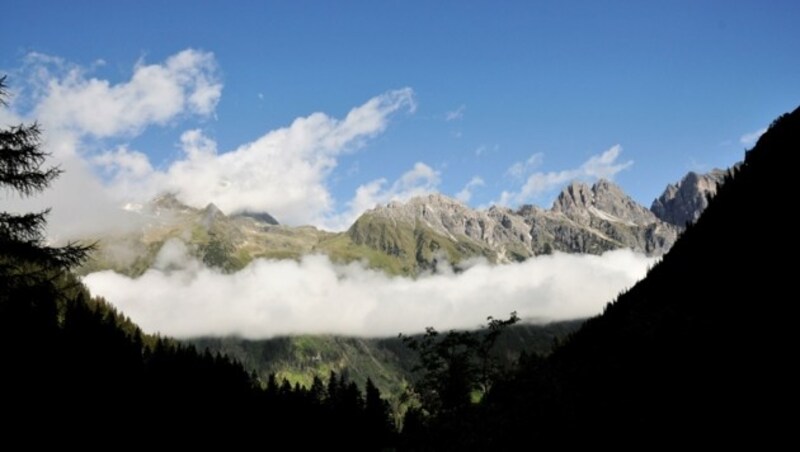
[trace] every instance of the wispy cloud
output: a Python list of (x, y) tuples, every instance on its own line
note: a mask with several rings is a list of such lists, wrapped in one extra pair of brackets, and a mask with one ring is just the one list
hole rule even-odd
[(767, 128), (761, 128), (761, 129), (742, 135), (739, 140), (742, 145), (749, 146), (753, 146), (757, 141), (767, 130)]
[[(39, 121), (44, 128), (43, 149), (52, 155), (51, 163), (59, 165), (65, 172), (43, 193), (25, 200), (10, 196), (4, 198), (4, 207), (12, 212), (52, 208), (48, 226), (48, 234), (51, 240), (90, 236), (114, 229), (135, 227), (138, 220), (120, 208), (121, 203), (114, 193), (150, 193), (151, 183), (141, 183), (155, 171), (146, 155), (130, 148), (124, 141), (137, 135), (150, 126), (167, 124), (177, 119), (193, 116), (202, 118), (212, 115), (223, 89), (213, 54), (188, 48), (168, 58), (162, 63), (146, 64), (141, 59), (132, 69), (130, 79), (115, 84), (89, 75), (103, 63), (95, 62), (86, 69), (58, 57), (35, 53), (28, 54), (21, 68), (16, 71), (12, 80), (16, 95), (11, 110), (2, 109), (0, 116), (13, 119), (12, 123)], [(112, 150), (96, 151), (103, 146), (110, 146)], [(99, 166), (103, 174), (96, 174)]]
[(445, 121), (450, 122), (462, 119), (465, 111), (467, 107), (463, 104), (457, 108), (453, 110), (449, 111), (445, 113)]
[(497, 144), (490, 146), (483, 144), (474, 149), (474, 153), (476, 157), (481, 157), (487, 154), (497, 152), (501, 147)]
[(406, 201), (414, 197), (436, 192), (441, 181), (440, 172), (422, 162), (417, 162), (412, 168), (404, 173), (390, 185), (388, 180), (384, 178), (377, 179), (359, 186), (356, 190), (355, 196), (347, 203), (347, 209), (339, 214), (327, 216), (323, 224), (326, 229), (333, 230), (343, 230), (349, 227), (362, 213), (381, 204), (385, 204), (391, 201)]
[(476, 188), (480, 187), (485, 186), (485, 181), (481, 177), (475, 176), (454, 196), (461, 202), (468, 203), (472, 197), (473, 192)]
[(294, 120), (290, 126), (271, 131), (255, 141), (224, 153), (197, 152), (191, 142), (184, 141), (185, 157), (171, 164), (163, 174), (164, 188), (177, 192), (180, 199), (192, 205), (202, 205), (212, 201), (226, 212), (245, 210), (268, 211), (282, 221), (291, 224), (324, 224), (327, 217), (333, 214), (334, 203), (326, 182), (338, 162), (338, 157), (361, 147), (366, 140), (382, 132), (387, 126), (390, 115), (400, 110), (410, 111), (414, 106), (413, 92), (409, 87), (384, 93), (351, 110), (343, 119), (332, 118), (323, 113), (316, 113)]
[(108, 271), (92, 274), (83, 279), (94, 295), (103, 296), (148, 332), (158, 332), (179, 337), (239, 335), (249, 338), (263, 338), (278, 335), (309, 333), (328, 333), (364, 336), (393, 336), (400, 332), (416, 333), (431, 325), (444, 329), (475, 327), (489, 315), (500, 316), (516, 310), (521, 317), (544, 320), (567, 319), (595, 315), (622, 290), (644, 276), (651, 259), (627, 250), (612, 251), (601, 256), (556, 254), (536, 257), (521, 263), (499, 265), (477, 262), (457, 274), (442, 265), (440, 273), (417, 278), (391, 277), (379, 271), (367, 269), (362, 264), (338, 265), (323, 256), (306, 256), (299, 260), (273, 261), (258, 259), (237, 273), (225, 274), (209, 268), (189, 256), (183, 242), (175, 241), (164, 245), (157, 259), (157, 267), (134, 279)]
[[(559, 171), (545, 172), (537, 172), (529, 175), (519, 191), (502, 191), (498, 204), (506, 205), (521, 204), (534, 201), (538, 197), (559, 187), (572, 180), (579, 179), (591, 181), (601, 179), (612, 179), (617, 173), (632, 166), (634, 161), (617, 162), (623, 148), (619, 145), (615, 145), (601, 154), (592, 156), (577, 168)], [(525, 163), (512, 164), (512, 168), (525, 168)]]
[[(47, 149), (60, 162), (78, 170), (68, 172), (58, 182), (63, 192), (80, 196), (68, 187), (85, 187), (88, 178), (98, 188), (93, 190), (119, 206), (127, 202), (142, 202), (162, 191), (174, 191), (183, 202), (200, 208), (212, 201), (227, 213), (245, 210), (269, 212), (284, 223), (326, 225), (339, 216), (329, 188), (329, 179), (341, 156), (358, 150), (386, 129), (392, 116), (399, 111), (413, 112), (416, 107), (413, 89), (403, 88), (382, 93), (353, 108), (341, 119), (319, 112), (297, 118), (288, 125), (265, 133), (258, 139), (229, 150), (219, 150), (214, 139), (201, 129), (186, 130), (180, 137), (181, 155), (170, 162), (155, 165), (146, 153), (131, 148), (126, 142), (142, 133), (148, 127), (167, 124), (191, 116), (202, 118), (212, 116), (222, 93), (215, 56), (211, 53), (188, 49), (167, 58), (164, 62), (149, 64), (140, 61), (133, 68), (129, 79), (116, 83), (89, 76), (90, 71), (58, 58), (35, 54), (27, 59), (25, 69), (32, 77), (23, 78), (31, 105), (29, 114), (42, 122), (46, 131), (45, 141)], [(66, 222), (74, 209), (65, 206), (64, 199), (47, 191), (39, 202), (53, 206), (53, 219)], [(85, 217), (71, 223), (94, 223)]]
[(522, 179), (530, 173), (534, 169), (540, 166), (543, 161), (544, 155), (541, 153), (534, 153), (527, 160), (515, 163), (508, 168), (507, 174), (516, 179)]

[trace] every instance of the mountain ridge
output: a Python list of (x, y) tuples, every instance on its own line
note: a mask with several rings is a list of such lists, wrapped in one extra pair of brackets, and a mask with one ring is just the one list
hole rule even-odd
[(702, 212), (708, 205), (710, 197), (715, 195), (719, 186), (729, 171), (718, 169), (714, 169), (707, 173), (701, 174), (691, 171), (678, 182), (673, 184), (669, 184), (663, 193), (653, 201), (650, 210), (661, 220), (679, 227), (684, 227), (688, 224), (696, 222)]
[[(794, 431), (791, 418), (773, 409), (773, 403), (792, 394), (796, 379), (791, 359), (794, 352), (792, 304), (786, 296), (794, 291), (794, 268), (777, 258), (773, 247), (765, 246), (763, 239), (785, 225), (779, 216), (764, 218), (763, 211), (780, 211), (786, 201), (777, 195), (792, 190), (792, 154), (800, 145), (800, 107), (778, 118), (746, 154), (745, 161), (730, 172), (702, 215), (686, 229), (672, 249), (648, 272), (647, 276), (608, 304), (603, 313), (589, 319), (546, 359), (531, 359), (521, 364), (520, 369), (492, 399), (488, 415), (466, 428), (478, 429), (491, 422), (502, 430), (481, 432), (474, 436), (501, 450), (533, 438), (559, 445), (570, 435), (580, 431), (584, 442), (640, 446), (656, 440), (681, 447), (690, 444), (755, 444), (770, 448), (786, 442)], [(793, 255), (797, 245), (790, 240), (779, 253)]]
[(335, 262), (365, 261), (368, 266), (392, 274), (414, 276), (426, 271), (434, 271), (442, 261), (455, 266), (468, 259), (483, 258), (496, 264), (522, 261), (534, 256), (556, 252), (598, 254), (623, 247), (658, 257), (672, 246), (683, 227), (673, 218), (679, 211), (689, 218), (696, 218), (706, 205), (712, 183), (690, 185), (687, 181), (703, 177), (690, 173), (679, 183), (669, 185), (658, 201), (663, 209), (648, 209), (635, 201), (613, 182), (602, 179), (592, 184), (574, 181), (564, 187), (549, 209), (528, 205), (514, 209), (496, 205), (486, 209), (474, 209), (455, 199), (436, 193), (415, 197), (404, 202), (392, 201), (365, 211), (346, 231), (334, 233), (307, 226), (285, 226), (266, 212), (243, 212), (227, 215), (210, 202), (203, 210), (184, 205), (174, 194), (164, 194), (133, 210), (144, 218), (145, 228), (128, 233), (98, 237), (99, 249), (81, 273), (109, 269), (137, 277), (151, 266), (159, 247), (172, 238), (185, 241), (193, 255), (207, 264), (231, 272), (241, 269), (255, 258), (296, 259), (311, 253), (325, 254)]

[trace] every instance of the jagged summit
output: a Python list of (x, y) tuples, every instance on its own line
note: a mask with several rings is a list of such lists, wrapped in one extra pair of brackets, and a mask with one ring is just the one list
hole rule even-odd
[(191, 208), (179, 200), (176, 193), (172, 192), (166, 192), (158, 195), (149, 202), (147, 203), (147, 207), (154, 212), (165, 211), (182, 211)]
[(226, 215), (218, 206), (212, 202), (208, 203), (204, 208), (198, 209), (181, 202), (176, 192), (165, 192), (155, 197), (143, 206), (135, 204), (129, 204), (126, 208), (127, 210), (142, 213), (154, 214), (158, 216), (165, 214), (169, 214), (173, 215), (180, 214), (186, 215), (201, 214), (207, 223), (221, 217), (230, 218), (244, 218), (268, 225), (279, 225), (279, 223), (272, 215), (267, 212), (259, 212), (247, 210), (230, 215)]
[(395, 201), (368, 211), (347, 232), (355, 243), (376, 248), (391, 254), (408, 256), (420, 253), (419, 249), (457, 244), (497, 261), (520, 260), (536, 255), (555, 251), (598, 254), (611, 249), (628, 248), (658, 256), (668, 249), (677, 237), (678, 228), (661, 221), (645, 207), (638, 204), (619, 187), (607, 180), (601, 180), (591, 186), (576, 181), (565, 187), (549, 210), (527, 205), (515, 211), (507, 207), (493, 206), (486, 210), (475, 210), (456, 200), (439, 193), (412, 198), (405, 202)]
[[(733, 442), (759, 444), (777, 437), (776, 444), (793, 434), (793, 423), (770, 405), (796, 389), (792, 358), (796, 352), (794, 303), (786, 295), (794, 292), (795, 267), (776, 257), (776, 247), (767, 240), (794, 222), (773, 214), (787, 207), (782, 196), (794, 190), (794, 154), (800, 147), (800, 108), (774, 121), (732, 176), (719, 185), (724, 172), (715, 171), (707, 175), (690, 173), (677, 184), (669, 187), (657, 206), (665, 208), (659, 216), (677, 221), (697, 219), (645, 278), (606, 307), (602, 315), (591, 319), (547, 359), (552, 365), (550, 374), (547, 366), (530, 366), (537, 375), (546, 374), (554, 394), (569, 394), (559, 410), (542, 410), (515, 425), (564, 425), (564, 432), (579, 430), (592, 438), (618, 439), (612, 434), (625, 425), (632, 434), (633, 443), (643, 444), (655, 437), (668, 437), (676, 443), (699, 442), (717, 443), (732, 431), (738, 432)], [(783, 255), (795, 256), (796, 242), (789, 240), (777, 247)], [(535, 397), (515, 402), (514, 407), (526, 407), (544, 400), (539, 389)], [(533, 372), (515, 378), (524, 384), (535, 381)], [(509, 444), (532, 437), (528, 431), (518, 435)], [(568, 414), (562, 420), (552, 420), (555, 411)], [(514, 409), (508, 418), (517, 422), (520, 410)], [(705, 209), (698, 219), (693, 208)], [(704, 194), (716, 193), (709, 204)], [(564, 437), (560, 431), (553, 438)]]
[[(624, 248), (653, 255), (661, 255), (672, 246), (681, 228), (679, 223), (664, 221), (653, 212), (635, 202), (617, 185), (607, 180), (599, 180), (591, 185), (576, 181), (566, 185), (549, 209), (528, 205), (513, 209), (503, 206), (493, 206), (484, 210), (474, 209), (457, 200), (439, 193), (428, 194), (401, 201), (393, 201), (367, 211), (345, 232), (334, 234), (307, 227), (280, 226), (269, 213), (247, 211), (226, 215), (212, 203), (200, 209), (184, 205), (173, 192), (162, 194), (137, 211), (150, 220), (141, 237), (124, 239), (139, 243), (137, 256), (141, 264), (129, 273), (141, 272), (158, 243), (174, 236), (183, 240), (204, 260), (226, 269), (237, 269), (256, 257), (296, 258), (309, 253), (323, 253), (338, 261), (367, 260), (369, 264), (392, 273), (413, 275), (436, 267), (437, 263), (445, 260), (455, 264), (478, 256), (494, 262), (520, 261), (536, 255), (555, 252), (600, 254), (609, 250)], [(666, 189), (675, 203), (684, 187), (712, 187), (703, 176), (689, 174), (681, 183)], [(698, 202), (696, 208), (701, 209), (706, 205)], [(107, 253), (106, 259), (113, 259), (113, 253)], [(125, 262), (114, 268), (124, 268)]]
[(209, 203), (200, 213), (201, 217), (200, 221), (206, 229), (210, 229), (214, 224), (217, 221), (222, 218), (226, 218), (225, 214), (213, 203)]
[(708, 205), (709, 197), (715, 195), (719, 186), (728, 172), (724, 170), (715, 169), (705, 174), (699, 174), (695, 172), (689, 172), (679, 183), (668, 185), (663, 194), (652, 202), (651, 210), (657, 217), (666, 222), (683, 228), (688, 223), (695, 223), (702, 212)]
[(573, 181), (562, 190), (553, 203), (552, 210), (557, 211), (565, 212), (577, 209), (585, 208), (593, 204), (594, 200), (594, 194), (591, 189), (587, 184), (577, 181)]
[(623, 191), (621, 187), (605, 179), (601, 179), (590, 187), (585, 183), (573, 182), (566, 187), (555, 200), (552, 208), (553, 212), (560, 212), (577, 221), (585, 222), (592, 216), (599, 216), (609, 221), (616, 221), (643, 226), (655, 223), (659, 220), (653, 213), (635, 201)]
[(363, 214), (385, 218), (395, 221), (412, 223), (421, 221), (444, 233), (453, 227), (455, 223), (464, 223), (469, 218), (477, 218), (479, 213), (459, 201), (442, 194), (436, 193), (426, 195), (414, 197), (404, 202), (400, 201), (392, 201), (383, 206), (379, 206)]
[(384, 206), (377, 206), (375, 210), (378, 210), (382, 208), (389, 209), (403, 209), (408, 206), (423, 207), (426, 205), (436, 206), (434, 205), (447, 206), (460, 206), (465, 208), (469, 208), (460, 201), (440, 193), (430, 193), (428, 194), (413, 197), (405, 201), (395, 200), (390, 201)]
[(206, 215), (214, 217), (225, 216), (225, 214), (213, 203), (209, 203), (203, 210), (203, 211)]
[(234, 215), (234, 217), (250, 218), (258, 222), (270, 225), (279, 225), (278, 220), (273, 217), (273, 216), (266, 212), (257, 212), (245, 210)]

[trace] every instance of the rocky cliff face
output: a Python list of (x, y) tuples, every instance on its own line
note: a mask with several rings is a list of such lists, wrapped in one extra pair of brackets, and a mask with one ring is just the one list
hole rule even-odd
[[(653, 255), (661, 255), (674, 243), (679, 229), (660, 220), (651, 212), (631, 199), (617, 186), (607, 181), (602, 180), (591, 186), (575, 182), (566, 187), (549, 210), (526, 205), (518, 210), (495, 206), (485, 211), (473, 210), (457, 201), (438, 194), (415, 198), (406, 203), (394, 202), (366, 212), (347, 233), (355, 243), (371, 247), (394, 255), (426, 257), (418, 251), (426, 248), (446, 250), (451, 262), (477, 254), (499, 262), (525, 259), (531, 256), (556, 251), (597, 254), (617, 248), (627, 248)], [(455, 254), (449, 245), (455, 245)]]
[(184, 241), (197, 258), (224, 271), (235, 271), (255, 258), (296, 259), (308, 253), (322, 253), (339, 262), (362, 261), (393, 274), (416, 275), (424, 271), (435, 271), (439, 263), (457, 264), (478, 257), (494, 262), (522, 261), (532, 256), (555, 252), (599, 254), (609, 250), (626, 248), (652, 255), (664, 254), (674, 242), (685, 218), (695, 219), (706, 205), (706, 193), (713, 193), (724, 173), (717, 172), (702, 176), (691, 173), (678, 184), (670, 186), (654, 204), (652, 211), (638, 204), (613, 183), (603, 180), (591, 185), (574, 182), (563, 189), (549, 210), (529, 205), (514, 210), (496, 205), (486, 210), (475, 210), (451, 198), (438, 194), (414, 198), (406, 202), (393, 202), (365, 212), (345, 233), (331, 233), (308, 227), (279, 226), (275, 219), (267, 213), (227, 215), (212, 204), (200, 209), (188, 207), (169, 194), (136, 209), (146, 220), (147, 225), (142, 231), (124, 236), (100, 238), (100, 249), (85, 271), (111, 268), (132, 275), (140, 274), (150, 266), (162, 244), (173, 237)]
[(689, 173), (680, 181), (676, 184), (670, 184), (661, 196), (654, 201), (650, 210), (661, 220), (681, 228), (690, 223), (694, 223), (708, 204), (708, 198), (715, 195), (718, 187), (722, 182), (728, 171), (716, 169), (706, 174)]
[(291, 227), (278, 225), (276, 220), (267, 213), (246, 213), (228, 216), (212, 203), (200, 210), (181, 203), (174, 195), (166, 194), (158, 197), (146, 204), (130, 209), (140, 215), (144, 226), (140, 230), (91, 238), (98, 243), (97, 249), (80, 271), (84, 273), (109, 269), (131, 276), (137, 276), (153, 266), (160, 248), (169, 240), (176, 239), (185, 243), (189, 251), (194, 257), (210, 266), (226, 271), (235, 271), (243, 267), (256, 257), (276, 259), (294, 259), (313, 252), (320, 242), (335, 235), (312, 227)]

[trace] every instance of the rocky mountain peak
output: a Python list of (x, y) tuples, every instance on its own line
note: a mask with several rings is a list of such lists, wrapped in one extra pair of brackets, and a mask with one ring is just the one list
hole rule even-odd
[(453, 210), (468, 209), (468, 207), (459, 201), (439, 193), (432, 193), (426, 195), (418, 196), (411, 198), (405, 202), (397, 201), (393, 201), (387, 204), (387, 208), (394, 209), (420, 209), (441, 208), (449, 210)]
[(660, 197), (654, 200), (650, 210), (661, 220), (679, 227), (683, 227), (688, 223), (694, 223), (708, 204), (708, 197), (715, 195), (718, 187), (722, 182), (727, 172), (723, 170), (715, 169), (705, 174), (699, 174), (695, 172), (690, 172), (677, 183), (668, 185)]
[(404, 202), (400, 201), (392, 201), (384, 206), (379, 206), (367, 213), (399, 222), (413, 223), (419, 220), (430, 222), (435, 224), (440, 223), (454, 217), (467, 215), (472, 211), (469, 207), (454, 199), (438, 193), (414, 197)]
[(148, 204), (154, 210), (175, 210), (177, 211), (189, 208), (179, 200), (176, 193), (167, 192), (159, 195), (152, 199)]
[(206, 229), (210, 229), (214, 223), (218, 220), (226, 217), (224, 213), (213, 203), (209, 203), (201, 212), (200, 222), (204, 225)]
[(594, 202), (593, 207), (601, 211), (609, 214), (624, 221), (639, 225), (646, 225), (656, 222), (657, 218), (646, 208), (638, 203), (623, 191), (621, 187), (604, 179), (602, 179), (591, 187), (594, 194)]
[(224, 216), (224, 214), (214, 203), (210, 203), (206, 205), (206, 206), (203, 210), (204, 213), (211, 216)]
[[(141, 234), (122, 239), (137, 244), (137, 258), (147, 259), (154, 243), (161, 243), (172, 237), (188, 242), (204, 262), (225, 269), (239, 268), (255, 257), (294, 258), (313, 252), (325, 253), (335, 259), (347, 261), (365, 258), (372, 264), (393, 273), (413, 275), (434, 268), (443, 258), (453, 263), (478, 257), (495, 262), (520, 261), (536, 255), (558, 252), (599, 254), (609, 250), (627, 248), (652, 255), (662, 255), (674, 242), (679, 228), (657, 219), (654, 214), (637, 204), (612, 182), (601, 180), (593, 185), (574, 182), (565, 187), (551, 209), (528, 205), (514, 209), (504, 206), (493, 206), (485, 210), (477, 210), (443, 194), (431, 194), (378, 206), (364, 213), (345, 233), (329, 233), (306, 227), (268, 226), (278, 224), (269, 213), (247, 211), (227, 216), (212, 203), (201, 209), (186, 206), (172, 193), (163, 194), (143, 207), (132, 206), (131, 210), (138, 212), (148, 221)], [(101, 258), (124, 267), (131, 263), (122, 263), (111, 251)], [(676, 185), (671, 189), (676, 193), (681, 189)]]
[(657, 219), (654, 214), (633, 200), (617, 185), (605, 179), (601, 179), (590, 187), (584, 183), (574, 181), (564, 188), (557, 198), (552, 208), (553, 211), (562, 213), (574, 220), (585, 222), (592, 217), (601, 217), (609, 221), (619, 221), (639, 225), (653, 224)]
[(577, 181), (573, 181), (562, 190), (555, 201), (552, 208), (555, 211), (564, 213), (576, 210), (585, 209), (593, 204), (594, 194), (592, 190), (587, 184)]
[(258, 222), (267, 224), (272, 225), (279, 225), (279, 223), (273, 216), (266, 212), (260, 212), (244, 211), (235, 215), (235, 217), (248, 218), (252, 219)]

